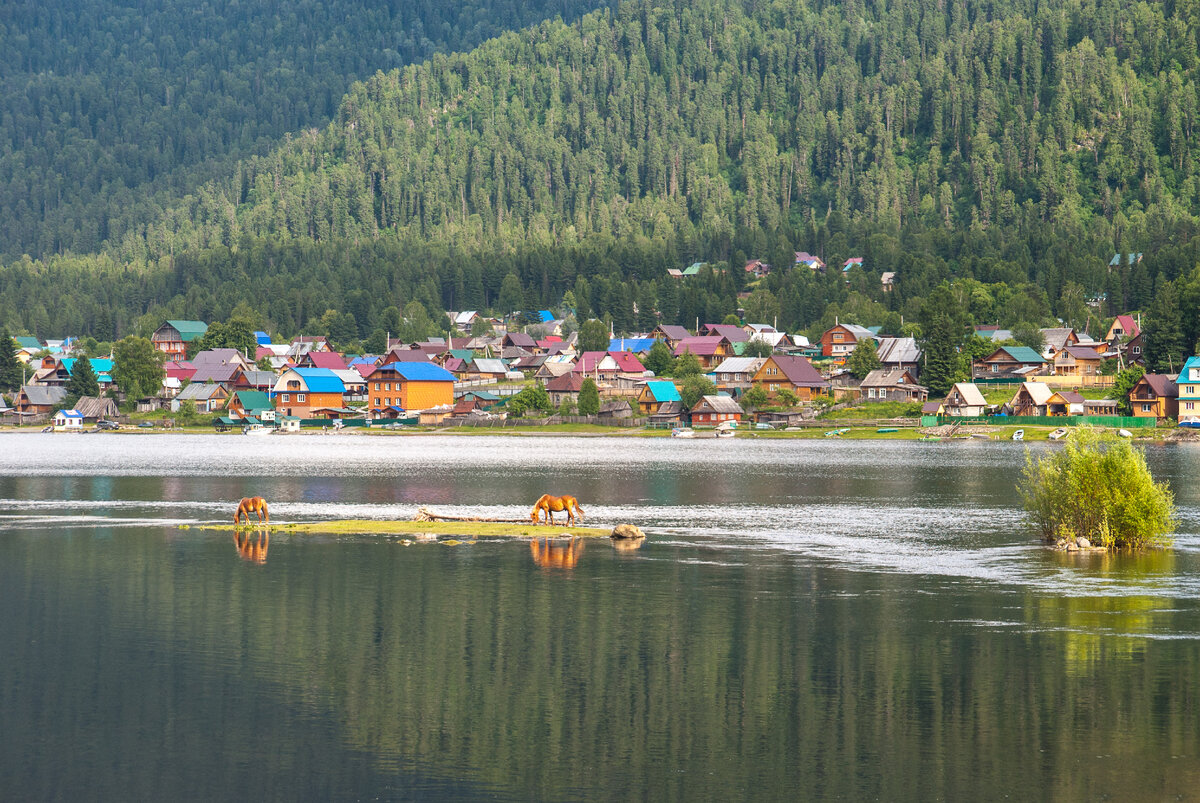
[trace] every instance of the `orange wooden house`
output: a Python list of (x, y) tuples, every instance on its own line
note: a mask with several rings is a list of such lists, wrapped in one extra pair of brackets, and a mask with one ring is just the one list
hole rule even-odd
[(393, 362), (378, 367), (366, 377), (370, 413), (375, 417), (386, 416), (390, 410), (401, 411), (423, 410), (435, 407), (454, 404), (454, 375), (445, 369), (433, 363), (407, 362)]
[(343, 407), (345, 387), (343, 382), (331, 369), (313, 368), (293, 368), (284, 372), (277, 381), (273, 390), (275, 408), (278, 414), (311, 419), (313, 410), (325, 408), (339, 408)]

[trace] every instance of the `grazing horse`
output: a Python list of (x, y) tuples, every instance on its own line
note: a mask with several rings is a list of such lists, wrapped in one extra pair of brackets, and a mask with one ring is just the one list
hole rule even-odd
[(236, 526), (243, 514), (248, 525), (250, 522), (250, 513), (257, 513), (259, 521), (269, 523), (269, 513), (267, 505), (263, 497), (257, 496), (256, 497), (242, 498), (235, 513), (234, 520)]
[(568, 518), (568, 525), (574, 524), (574, 514), (578, 514), (581, 520), (584, 516), (584, 512), (574, 496), (552, 496), (544, 493), (537, 501), (530, 515), (531, 521), (540, 523), (541, 515), (543, 511), (549, 524), (554, 525), (553, 512), (566, 511)]

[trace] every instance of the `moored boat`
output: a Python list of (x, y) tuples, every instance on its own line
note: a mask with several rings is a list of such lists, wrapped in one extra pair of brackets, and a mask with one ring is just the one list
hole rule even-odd
[(1058, 440), (1064, 438), (1069, 432), (1064, 428), (1058, 428), (1051, 432), (1047, 437), (1051, 440)]
[(1017, 441), (1023, 441), (1024, 435), (1023, 429), (1019, 429), (1014, 432), (1012, 436), (1012, 440)]

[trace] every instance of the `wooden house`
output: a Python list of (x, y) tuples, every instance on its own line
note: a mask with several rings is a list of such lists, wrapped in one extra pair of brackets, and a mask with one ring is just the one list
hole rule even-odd
[(1170, 376), (1162, 374), (1145, 374), (1135, 383), (1128, 396), (1133, 417), (1152, 417), (1158, 420), (1176, 419), (1179, 415), (1179, 387)]
[(226, 410), (230, 413), (230, 418), (239, 418), (258, 417), (263, 410), (274, 410), (274, 406), (268, 393), (249, 390), (240, 390), (231, 394), (225, 405)]
[(976, 417), (985, 415), (987, 403), (983, 395), (973, 383), (965, 383), (961, 382), (955, 384), (951, 389), (942, 405), (945, 415), (960, 417)]
[(744, 413), (741, 407), (731, 397), (716, 395), (707, 395), (702, 397), (690, 411), (691, 424), (696, 425), (717, 425), (728, 421), (740, 422)]
[(200, 321), (180, 320), (166, 320), (151, 336), (151, 341), (156, 349), (168, 355), (168, 359), (184, 359), (188, 344), (201, 338), (207, 331), (207, 324)]
[(388, 410), (399, 411), (419, 410), (445, 406), (454, 407), (454, 375), (445, 369), (432, 363), (408, 362), (395, 362), (379, 366), (365, 378), (368, 392), (368, 406), (371, 415), (377, 417), (385, 416)]
[(1058, 327), (1056, 328), (1044, 328), (1039, 330), (1041, 335), (1043, 344), (1042, 355), (1046, 360), (1052, 360), (1056, 354), (1068, 346), (1076, 345), (1080, 342), (1080, 338), (1073, 328), (1067, 327)]
[(1067, 391), (1058, 391), (1051, 394), (1046, 403), (1046, 415), (1053, 416), (1072, 416), (1084, 414), (1084, 397), (1077, 392)]
[(310, 368), (290, 368), (282, 373), (277, 381), (273, 390), (273, 398), (277, 415), (286, 415), (301, 418), (312, 418), (311, 411), (321, 408), (343, 408), (344, 383), (330, 369)]
[(874, 339), (874, 335), (866, 327), (850, 324), (837, 324), (822, 334), (821, 341), (821, 354), (826, 357), (845, 358), (856, 348), (859, 341), (867, 339)]
[(730, 357), (723, 361), (714, 369), (715, 381), (718, 388), (724, 390), (743, 390), (748, 388), (752, 385), (754, 377), (766, 361), (766, 358), (740, 357)]
[(1116, 416), (1121, 415), (1117, 400), (1105, 399), (1095, 400), (1091, 399), (1085, 399), (1083, 403), (1083, 414), (1087, 416)]
[(1109, 343), (1124, 341), (1136, 337), (1141, 331), (1136, 319), (1130, 315), (1119, 315), (1115, 317), (1106, 334), (1104, 340)]
[(1023, 382), (1009, 403), (1013, 415), (1020, 416), (1044, 416), (1048, 414), (1047, 405), (1054, 392), (1047, 384), (1040, 382)]
[(114, 399), (106, 397), (97, 397), (81, 396), (76, 403), (74, 409), (82, 415), (85, 424), (94, 424), (102, 420), (114, 421), (120, 417), (118, 405)]
[(53, 418), (53, 424), (55, 431), (63, 431), (82, 430), (84, 423), (83, 415), (77, 409), (69, 409), (56, 412)]
[(654, 415), (660, 412), (665, 404), (671, 402), (681, 402), (681, 397), (677, 387), (672, 380), (650, 380), (645, 382), (636, 399), (639, 413), (643, 415)]
[(673, 351), (680, 341), (692, 336), (692, 334), (683, 326), (664, 324), (660, 324), (653, 329), (648, 335), (653, 338), (664, 341), (669, 348)]
[(725, 359), (733, 355), (733, 351), (730, 341), (720, 335), (705, 336), (689, 337), (678, 342), (673, 353), (677, 358), (688, 352), (696, 356), (703, 368), (709, 371)]
[(973, 378), (981, 380), (1002, 378), (1023, 377), (1045, 373), (1046, 362), (1040, 354), (1027, 346), (1002, 346), (987, 357), (973, 365)]
[(744, 271), (752, 275), (756, 278), (761, 278), (769, 275), (772, 269), (771, 265), (758, 259), (754, 259), (747, 262), (744, 267)]
[(14, 407), (19, 416), (32, 418), (38, 416), (49, 415), (65, 399), (68, 394), (65, 387), (61, 386), (29, 385), (24, 385), (19, 390), (14, 401)]
[(814, 396), (828, 393), (830, 385), (813, 366), (807, 358), (800, 356), (774, 354), (767, 358), (752, 378), (752, 383), (761, 386), (770, 396), (781, 390), (788, 390), (802, 401), (811, 401)]
[(1053, 371), (1056, 376), (1083, 377), (1100, 375), (1103, 358), (1094, 349), (1083, 346), (1067, 345), (1053, 355)]
[(894, 368), (881, 368), (869, 372), (859, 385), (860, 397), (867, 401), (896, 401), (916, 403), (924, 403), (928, 396), (928, 389), (916, 383), (913, 369), (896, 367)]
[(566, 400), (578, 404), (578, 396), (585, 378), (581, 373), (569, 372), (550, 379), (545, 386), (551, 402), (555, 407), (559, 407)]
[(1144, 365), (1145, 361), (1143, 351), (1143, 334), (1140, 332), (1124, 344), (1124, 361), (1130, 365)]
[(224, 407), (230, 394), (229, 390), (223, 385), (215, 383), (191, 383), (182, 389), (171, 401), (171, 410), (177, 413), (185, 402), (193, 402), (198, 413), (212, 413), (218, 411)]
[(647, 371), (643, 365), (633, 353), (611, 351), (607, 352), (593, 351), (581, 354), (575, 364), (573, 371), (588, 376), (615, 376), (621, 374), (641, 376)]

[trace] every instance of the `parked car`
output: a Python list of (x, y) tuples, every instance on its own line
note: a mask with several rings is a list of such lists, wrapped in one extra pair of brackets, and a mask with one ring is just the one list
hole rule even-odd
[(117, 422), (105, 420), (99, 420), (96, 425), (97, 430), (117, 430), (121, 427)]

